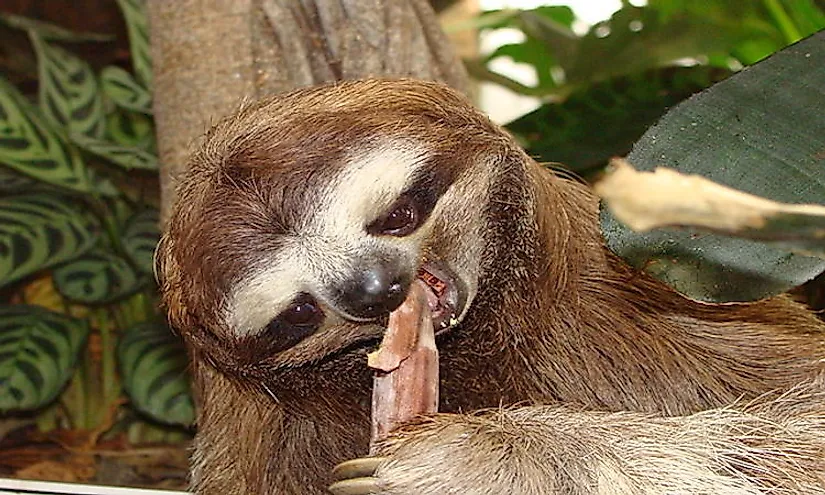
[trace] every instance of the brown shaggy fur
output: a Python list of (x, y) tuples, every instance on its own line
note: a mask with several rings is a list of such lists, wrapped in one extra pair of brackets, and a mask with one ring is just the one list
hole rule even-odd
[[(409, 80), (370, 80), (301, 90), (253, 104), (215, 126), (191, 162), (191, 171), (179, 186), (179, 199), (158, 252), (158, 268), (172, 325), (182, 334), (191, 353), (199, 411), (193, 462), (193, 488), (203, 494), (323, 493), (334, 464), (367, 453), (371, 378), (364, 359), (380, 338), (380, 327), (348, 323), (293, 348), (274, 353), (262, 338), (233, 336), (221, 316), (228, 292), (244, 270), (278, 248), (278, 225), (290, 223), (312, 207), (318, 187), (341, 170), (344, 151), (384, 138), (412, 138), (429, 148), (451, 181), (462, 173), (489, 174), (489, 190), (467, 195), (462, 214), (483, 219), (483, 248), (478, 294), (463, 322), (438, 338), (441, 361), (441, 412), (468, 413), (484, 408), (508, 407), (481, 415), (444, 414), (405, 429), (385, 446), (390, 460), (375, 473), (386, 493), (809, 493), (824, 490), (825, 393), (818, 383), (745, 407), (728, 407), (773, 391), (787, 391), (817, 376), (825, 356), (824, 323), (785, 296), (750, 304), (709, 305), (691, 301), (628, 266), (604, 248), (598, 228), (596, 199), (586, 187), (553, 174), (525, 155), (515, 142), (458, 94), (441, 85)], [(447, 211), (443, 222), (437, 224), (422, 256), (446, 255), (465, 218)]]

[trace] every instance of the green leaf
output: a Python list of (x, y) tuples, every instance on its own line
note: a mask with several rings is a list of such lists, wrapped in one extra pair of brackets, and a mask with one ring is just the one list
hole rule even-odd
[(112, 181), (105, 177), (100, 177), (92, 173), (91, 174), (91, 179), (94, 184), (94, 189), (96, 193), (102, 196), (113, 198), (121, 196), (121, 191), (116, 187)]
[[(822, 137), (825, 133), (825, 112), (821, 111), (825, 95), (825, 30), (786, 49), (718, 84), (674, 108), (635, 145), (627, 160), (642, 170), (651, 170), (657, 166), (669, 167), (684, 173), (700, 175), (721, 184), (779, 202), (825, 204), (825, 184)], [(620, 225), (608, 211), (602, 211), (602, 228), (610, 248), (637, 267), (654, 275), (688, 296), (705, 301), (737, 301), (758, 299), (783, 292), (812, 278), (825, 270), (825, 260), (795, 255), (754, 241), (718, 236), (665, 231), (637, 234)]]
[(784, 3), (793, 21), (803, 37), (806, 37), (817, 32), (825, 27), (825, 13), (817, 6), (813, 0), (785, 0)]
[(122, 241), (124, 248), (132, 260), (141, 272), (147, 275), (153, 275), (154, 252), (160, 238), (159, 223), (159, 211), (152, 209), (148, 209), (135, 214), (127, 221)]
[(101, 73), (101, 84), (105, 93), (119, 106), (126, 109), (144, 113), (151, 114), (151, 95), (145, 88), (135, 81), (131, 74), (118, 67), (112, 66), (108, 66), (103, 69)]
[(149, 31), (147, 19), (145, 1), (143, 0), (117, 0), (126, 21), (129, 38), (131, 58), (133, 63), (133, 67), (138, 80), (145, 88), (150, 89), (152, 85), (152, 77), (151, 60), (149, 40)]
[(524, 41), (504, 45), (495, 50), (486, 60), (490, 61), (500, 57), (509, 57), (515, 62), (529, 64), (535, 68), (538, 81), (537, 88), (549, 90), (557, 86), (551, 70), (559, 64), (558, 60), (565, 60), (574, 55), (579, 40), (570, 28), (574, 18), (573, 12), (569, 7), (551, 6), (523, 11), (503, 19), (495, 28), (515, 28), (521, 30), (525, 35)]
[(507, 125), (507, 129), (519, 137), (530, 155), (536, 157), (541, 161), (558, 163), (582, 175), (601, 169), (611, 157), (627, 155), (635, 141), (670, 107), (727, 75), (727, 71), (702, 66), (687, 68), (670, 68), (647, 72), (628, 77), (618, 78), (587, 86), (573, 93), (562, 103), (548, 103)]
[(105, 140), (90, 138), (81, 134), (72, 134), (71, 138), (74, 143), (80, 147), (91, 153), (101, 157), (127, 170), (139, 169), (142, 170), (158, 170), (159, 166), (157, 156), (138, 148), (122, 146)]
[(616, 12), (609, 20), (594, 26), (582, 39), (574, 62), (564, 67), (569, 83), (585, 83), (643, 71), (659, 67), (675, 65), (678, 61), (717, 53), (728, 53), (733, 46), (752, 35), (752, 30), (714, 22), (706, 16), (695, 16), (682, 12), (665, 17), (653, 8), (626, 7)]
[(108, 139), (118, 144), (129, 147), (135, 147), (143, 149), (155, 154), (156, 147), (153, 120), (146, 115), (120, 109), (108, 115), (107, 125)]
[(0, 194), (7, 194), (25, 192), (31, 191), (37, 188), (38, 184), (37, 182), (25, 176), (14, 171), (8, 167), (0, 166)]
[(183, 425), (191, 425), (194, 420), (194, 406), (187, 371), (188, 364), (183, 344), (164, 325), (148, 323), (143, 323), (127, 330), (118, 347), (118, 356), (124, 388), (138, 410), (163, 423)]
[(99, 226), (94, 218), (79, 205), (71, 203), (67, 198), (54, 194), (34, 193), (30, 194), (7, 197), (0, 199), (0, 286), (4, 286), (37, 271), (75, 258), (91, 248), (98, 238)]
[(43, 39), (52, 40), (78, 42), (109, 41), (114, 40), (115, 36), (108, 34), (103, 34), (87, 32), (79, 32), (71, 31), (53, 24), (5, 12), (0, 12), (0, 23), (4, 24), (15, 29), (37, 32)]
[(125, 259), (110, 253), (97, 250), (87, 253), (55, 269), (53, 274), (55, 285), (59, 292), (67, 298), (74, 301), (87, 304), (103, 304), (118, 300), (139, 290), (146, 282)]
[(35, 306), (21, 305), (0, 305), (0, 412), (5, 412), (36, 409), (47, 405), (56, 398), (70, 377), (89, 331), (85, 322)]
[(68, 131), (96, 138), (102, 137), (105, 130), (105, 124), (102, 100), (94, 73), (86, 62), (65, 50), (50, 44), (34, 31), (30, 31), (30, 37), (37, 54), (39, 73), (39, 100), (41, 109), (46, 117), (57, 127)]
[(44, 121), (33, 106), (9, 83), (0, 76), (0, 161), (17, 171), (39, 180), (65, 188), (83, 192), (90, 192), (95, 190), (94, 178), (87, 169), (77, 150), (66, 142), (59, 133)]
[(528, 37), (537, 40), (552, 51), (561, 66), (567, 66), (575, 56), (578, 48), (579, 39), (571, 27), (574, 19), (572, 11), (565, 7), (541, 7), (535, 10), (522, 12), (519, 19), (522, 29)]

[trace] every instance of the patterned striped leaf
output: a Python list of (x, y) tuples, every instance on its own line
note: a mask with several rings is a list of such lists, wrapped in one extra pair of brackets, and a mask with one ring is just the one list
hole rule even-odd
[(156, 155), (156, 148), (154, 127), (152, 118), (144, 114), (124, 110), (120, 110), (113, 112), (107, 117), (107, 123), (108, 139), (116, 143), (124, 146), (140, 148), (151, 152)]
[(148, 114), (151, 114), (151, 94), (132, 77), (127, 71), (115, 66), (108, 66), (103, 69), (101, 73), (101, 85), (106, 95), (119, 106), (126, 109)]
[(96, 193), (109, 198), (120, 197), (121, 192), (110, 179), (93, 173), (94, 171), (90, 170), (90, 179), (92, 180), (94, 187)]
[(71, 146), (40, 116), (36, 110), (8, 81), (0, 76), (0, 161), (17, 171), (42, 181), (62, 187), (78, 191), (89, 192), (95, 189), (92, 177), (75, 148)]
[(85, 322), (59, 313), (52, 312), (38, 306), (18, 305), (0, 306), (0, 412), (35, 409), (45, 406), (56, 398), (70, 377), (89, 331)]
[(190, 389), (186, 354), (182, 344), (171, 332), (168, 328), (160, 324), (144, 323), (128, 329), (119, 343), (118, 354), (123, 386), (138, 410), (161, 422), (170, 424), (189, 425), (194, 421), (194, 406)]
[(153, 275), (153, 267), (154, 251), (159, 241), (160, 236), (159, 227), (159, 211), (152, 209), (142, 211), (132, 216), (128, 221), (126, 225), (122, 241), (125, 249), (134, 263), (142, 273), (149, 275)]
[(23, 175), (18, 173), (7, 167), (0, 166), (0, 194), (17, 193), (23, 191), (29, 191), (37, 187), (38, 183), (35, 181)]
[(127, 170), (137, 169), (148, 170), (158, 170), (158, 160), (156, 156), (139, 148), (122, 146), (105, 140), (92, 138), (81, 134), (72, 134), (71, 138), (74, 143), (80, 147), (91, 153), (101, 157)]
[(1, 287), (44, 268), (76, 258), (93, 246), (98, 237), (99, 227), (96, 220), (79, 206), (71, 203), (67, 198), (51, 193), (33, 193), (0, 199), (0, 285)]
[(40, 107), (46, 117), (57, 127), (71, 132), (97, 138), (102, 137), (105, 131), (105, 123), (102, 99), (94, 73), (86, 62), (63, 49), (48, 43), (35, 30), (28, 32), (37, 55), (39, 71), (39, 99)]
[(150, 56), (149, 34), (145, 3), (145, 0), (117, 0), (126, 21), (130, 44), (130, 51), (134, 70), (137, 76), (138, 81), (147, 89), (151, 88), (152, 82), (151, 55)]
[(134, 268), (124, 259), (115, 255), (98, 250), (94, 250), (85, 254), (74, 260), (55, 269), (53, 274), (55, 285), (60, 292), (67, 298), (74, 301), (87, 304), (100, 304), (115, 301), (140, 289), (146, 280), (138, 274)]

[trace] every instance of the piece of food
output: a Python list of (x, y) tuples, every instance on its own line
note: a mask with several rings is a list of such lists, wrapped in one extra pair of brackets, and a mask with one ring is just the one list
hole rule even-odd
[(438, 357), (431, 314), (427, 300), (427, 292), (432, 292), (421, 280), (414, 282), (404, 303), (391, 313), (387, 331), (379, 349), (368, 356), (368, 365), (375, 370), (372, 401), (372, 431), (370, 453), (373, 453), (375, 443), (386, 436), (394, 427), (419, 415), (436, 412), (438, 407)]

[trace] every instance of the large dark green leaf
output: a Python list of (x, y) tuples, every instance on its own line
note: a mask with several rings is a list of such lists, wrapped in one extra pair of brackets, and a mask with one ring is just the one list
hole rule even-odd
[(36, 110), (10, 83), (0, 76), (0, 162), (22, 173), (42, 181), (62, 187), (78, 191), (89, 192), (97, 189), (94, 179), (85, 165), (76, 149), (70, 145), (49, 125), (40, 116)]
[(39, 72), (39, 99), (41, 109), (46, 117), (58, 128), (65, 129), (72, 133), (81, 134), (94, 138), (102, 137), (105, 130), (105, 123), (102, 99), (94, 73), (89, 65), (81, 59), (61, 48), (50, 44), (34, 31), (30, 31), (30, 37), (37, 53)]
[(154, 252), (160, 238), (159, 225), (159, 211), (152, 209), (148, 209), (140, 212), (132, 216), (127, 222), (123, 238), (123, 244), (124, 248), (140, 271), (147, 275), (153, 275)]
[(119, 106), (126, 109), (144, 113), (151, 113), (151, 96), (145, 88), (135, 81), (131, 74), (120, 68), (115, 66), (110, 66), (103, 69), (101, 73), (101, 82), (104, 92)]
[[(823, 149), (825, 127), (825, 32), (821, 32), (716, 85), (674, 108), (636, 144), (627, 159), (639, 169), (650, 170), (657, 166), (665, 166), (687, 173), (701, 175), (721, 184), (777, 201), (789, 203), (825, 203), (825, 183)], [(706, 301), (752, 300), (779, 293), (813, 278), (825, 269), (825, 260), (796, 255), (752, 241), (711, 235), (695, 235), (689, 232), (656, 231), (646, 234), (635, 233), (618, 224), (608, 212), (603, 212), (603, 229), (610, 248), (638, 267), (647, 271), (689, 296)]]
[(72, 134), (71, 139), (78, 146), (93, 154), (97, 155), (127, 170), (137, 169), (144, 170), (158, 170), (158, 161), (156, 156), (140, 148), (123, 146), (106, 140), (91, 138), (81, 134)]
[(145, 1), (143, 0), (117, 0), (126, 21), (128, 31), (130, 46), (130, 52), (134, 70), (140, 83), (147, 89), (151, 88), (152, 82), (152, 75), (149, 39), (149, 31), (147, 19)]
[(95, 250), (87, 253), (72, 261), (54, 270), (54, 279), (55, 285), (61, 294), (74, 301), (89, 304), (98, 304), (111, 302), (122, 298), (140, 289), (145, 281), (125, 259), (99, 250)]
[(79, 206), (56, 194), (35, 193), (23, 195), (0, 198), (0, 286), (6, 285), (39, 270), (76, 258), (93, 246), (97, 239), (99, 227), (95, 219)]
[(0, 306), (0, 412), (36, 409), (45, 406), (55, 399), (70, 377), (88, 333), (88, 328), (85, 322), (37, 306), (17, 305)]
[(118, 355), (124, 387), (136, 408), (158, 421), (171, 424), (191, 425), (194, 419), (194, 408), (187, 371), (187, 358), (182, 343), (172, 334), (168, 328), (160, 324), (144, 323), (127, 330), (119, 345)]

